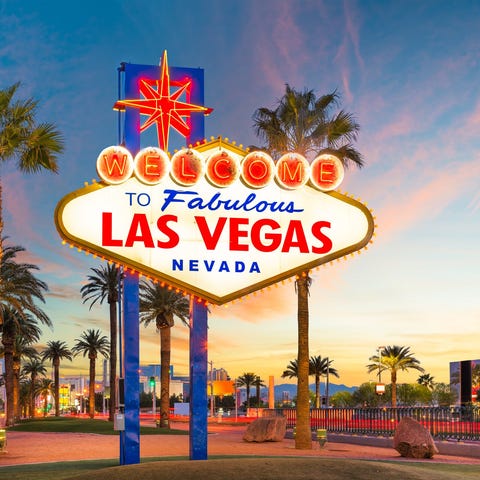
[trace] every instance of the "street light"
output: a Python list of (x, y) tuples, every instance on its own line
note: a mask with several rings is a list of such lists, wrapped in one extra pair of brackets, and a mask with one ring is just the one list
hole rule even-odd
[(379, 380), (376, 386), (376, 394), (379, 395), (383, 395), (385, 392), (385, 386), (381, 381), (381, 364), (382, 366), (381, 355), (382, 351), (385, 349), (385, 346), (379, 346), (378, 348), (377, 346), (378, 356), (378, 369), (379, 367), (378, 378)]

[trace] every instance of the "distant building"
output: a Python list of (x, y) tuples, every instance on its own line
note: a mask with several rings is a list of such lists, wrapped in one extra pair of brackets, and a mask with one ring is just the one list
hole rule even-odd
[(230, 378), (226, 370), (222, 368), (218, 369), (214, 369), (210, 372), (208, 372), (208, 378), (209, 380), (218, 381), (226, 381), (230, 380)]
[(453, 390), (455, 390), (457, 394), (457, 404), (463, 405), (468, 403), (475, 402), (480, 398), (480, 359), (475, 360), (469, 360), (450, 362), (450, 384)]
[[(157, 364), (148, 364), (150, 365), (140, 366), (139, 372), (140, 376), (140, 387), (141, 391), (148, 393), (152, 390), (149, 383), (150, 377), (155, 377), (155, 386), (156, 396), (160, 397), (160, 383), (161, 365)], [(185, 381), (182, 377), (176, 378), (174, 376), (174, 369), (173, 365), (170, 365), (170, 370), (169, 374), (170, 382), (170, 386), (169, 391), (171, 397), (173, 395), (185, 397), (185, 389), (184, 387)]]

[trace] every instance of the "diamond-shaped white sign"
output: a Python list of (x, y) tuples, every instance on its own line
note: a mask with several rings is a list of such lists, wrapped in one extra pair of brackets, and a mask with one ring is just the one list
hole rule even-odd
[[(219, 188), (203, 177), (193, 186), (182, 186), (170, 175), (154, 186), (142, 183), (134, 176), (116, 186), (98, 182), (73, 192), (59, 202), (56, 212), (56, 224), (61, 235), (68, 241), (85, 249), (217, 304), (222, 304), (291, 276), (361, 249), (368, 243), (373, 233), (374, 224), (370, 211), (360, 202), (336, 192), (325, 193), (306, 185), (296, 189), (282, 189), (273, 181), (262, 188), (252, 189), (239, 179), (227, 187)], [(219, 147), (214, 144), (195, 149), (206, 159)], [(242, 160), (242, 151), (223, 142), (222, 149)]]

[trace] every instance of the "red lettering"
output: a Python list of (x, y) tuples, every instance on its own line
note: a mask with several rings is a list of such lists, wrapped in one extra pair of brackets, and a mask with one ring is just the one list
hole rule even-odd
[(207, 161), (206, 171), (207, 177), (213, 185), (221, 187), (225, 187), (232, 184), (238, 177), (240, 172), (239, 171), (238, 162), (225, 151), (221, 151), (221, 152), (211, 155)]
[(154, 185), (159, 183), (167, 174), (170, 161), (168, 155), (163, 151), (154, 147), (148, 147), (138, 152), (134, 160), (134, 168), (135, 176), (142, 182), (149, 185)]
[(164, 249), (173, 248), (177, 246), (179, 242), (179, 235), (173, 230), (168, 226), (168, 222), (177, 222), (178, 217), (174, 215), (165, 215), (158, 218), (157, 222), (157, 226), (160, 232), (166, 236), (169, 239), (164, 241), (157, 240), (157, 246)]
[(245, 218), (231, 218), (229, 223), (230, 243), (230, 251), (248, 251), (248, 244), (240, 244), (239, 241), (240, 238), (248, 238), (248, 231), (244, 230), (240, 230), (240, 225), (248, 225), (249, 220)]
[(282, 186), (289, 189), (297, 188), (305, 184), (308, 180), (308, 174), (309, 166), (307, 160), (302, 155), (295, 153), (289, 153), (282, 156), (278, 161), (276, 166), (277, 170), (277, 181)]
[(187, 186), (195, 185), (203, 174), (204, 166), (203, 160), (198, 153), (193, 150), (187, 149), (183, 149), (173, 155), (171, 159), (171, 175), (176, 182)]
[(322, 154), (313, 160), (311, 167), (311, 182), (313, 186), (322, 191), (329, 191), (338, 187), (343, 180), (344, 170), (341, 160), (335, 156), (330, 154)]
[(292, 220), (289, 224), (287, 231), (285, 235), (285, 239), (282, 248), (281, 252), (289, 252), (291, 248), (298, 247), (301, 253), (309, 253), (309, 249), (303, 228), (302, 224), (300, 220)]
[(316, 239), (322, 241), (322, 246), (320, 247), (312, 246), (312, 252), (318, 254), (326, 253), (330, 251), (333, 245), (332, 240), (328, 237), (322, 232), (322, 228), (331, 228), (331, 223), (326, 221), (318, 221), (313, 224), (311, 229), (312, 233)]
[(115, 246), (122, 246), (123, 242), (120, 240), (112, 238), (112, 212), (102, 212), (102, 246), (114, 247)]
[[(132, 247), (135, 242), (142, 242), (146, 248), (153, 248), (154, 244), (150, 229), (146, 215), (138, 213), (133, 216), (130, 228), (127, 237), (125, 244), (126, 247)], [(138, 230), (140, 232), (137, 234)]]
[(274, 173), (275, 166), (271, 157), (265, 153), (255, 151), (246, 155), (242, 161), (241, 167), (242, 169), (242, 177), (246, 184), (254, 188), (260, 188), (266, 186), (271, 180)]
[(114, 147), (107, 147), (98, 155), (96, 165), (98, 174), (106, 183), (113, 184), (118, 184), (127, 180), (131, 175), (133, 171), (133, 159), (129, 151), (123, 147), (118, 146)]
[[(259, 220), (253, 224), (251, 232), (251, 237), (252, 245), (258, 250), (262, 252), (271, 252), (277, 249), (280, 245), (282, 237), (281, 233), (275, 233), (271, 232), (262, 234), (262, 230), (266, 227), (270, 227), (271, 230), (276, 230), (280, 228), (279, 223), (274, 220), (270, 219), (263, 219)], [(264, 240), (270, 241), (266, 244)]]
[(198, 228), (203, 239), (205, 245), (208, 250), (214, 250), (218, 244), (219, 238), (227, 221), (227, 217), (219, 217), (213, 233), (210, 231), (207, 223), (205, 217), (195, 216)]

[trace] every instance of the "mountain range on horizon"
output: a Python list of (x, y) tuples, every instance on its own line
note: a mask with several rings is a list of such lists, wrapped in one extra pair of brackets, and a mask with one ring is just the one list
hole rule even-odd
[[(275, 395), (275, 400), (280, 400), (287, 395), (290, 400), (296, 396), (297, 390), (297, 384), (292, 384), (285, 383), (283, 384), (275, 385), (274, 389)], [(338, 392), (343, 391), (347, 391), (352, 393), (359, 388), (355, 386), (351, 387), (341, 384), (329, 383), (329, 396), (331, 396)], [(261, 390), (261, 397), (264, 397), (268, 395), (268, 388), (264, 387)], [(320, 386), (320, 394), (325, 396), (325, 385), (323, 382)], [(315, 392), (315, 383), (309, 385), (309, 387), (312, 392)], [(255, 395), (255, 389), (251, 389), (251, 395)]]

